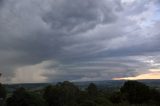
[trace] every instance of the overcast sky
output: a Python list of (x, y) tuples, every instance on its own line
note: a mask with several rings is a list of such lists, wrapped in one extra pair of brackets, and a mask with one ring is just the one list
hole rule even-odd
[(151, 78), (160, 78), (160, 0), (0, 0), (0, 71), (3, 75), (2, 76), (1, 81), (5, 83), (16, 83), (39, 82), (50, 82), (67, 80), (74, 81), (82, 81), (105, 80), (129, 78)]

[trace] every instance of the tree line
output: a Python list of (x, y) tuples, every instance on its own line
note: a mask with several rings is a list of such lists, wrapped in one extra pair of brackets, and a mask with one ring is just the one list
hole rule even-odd
[(131, 106), (129, 105), (136, 106), (160, 106), (160, 93), (159, 91), (144, 84), (140, 82), (134, 81), (126, 81), (122, 87), (118, 90), (113, 92), (110, 92), (106, 90), (98, 89), (96, 85), (94, 83), (90, 83), (88, 87), (85, 89), (81, 89), (72, 83), (68, 81), (63, 81), (65, 82), (58, 83), (55, 85), (50, 85), (42, 89), (34, 91), (30, 90), (26, 90), (26, 89), (21, 87), (17, 89), (11, 94), (7, 94), (7, 92), (4, 85), (0, 84), (0, 106)]

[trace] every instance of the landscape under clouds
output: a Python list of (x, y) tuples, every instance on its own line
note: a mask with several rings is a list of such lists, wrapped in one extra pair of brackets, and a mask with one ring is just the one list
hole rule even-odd
[(1, 81), (4, 83), (19, 83), (42, 82), (49, 82), (69, 80), (70, 81), (88, 81), (130, 79), (160, 79), (160, 0), (0, 0), (0, 72), (2, 75)]

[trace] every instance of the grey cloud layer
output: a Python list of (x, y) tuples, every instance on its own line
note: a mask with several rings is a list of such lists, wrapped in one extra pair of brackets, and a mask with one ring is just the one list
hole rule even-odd
[[(141, 60), (137, 60), (133, 57), (138, 56), (140, 59), (144, 56), (153, 55), (151, 52), (159, 52), (159, 36), (160, 32), (158, 31), (159, 25), (158, 20), (151, 22), (152, 19), (156, 10), (153, 9), (156, 5), (157, 0), (153, 1), (142, 1), (126, 2), (124, 3), (119, 0), (87, 0), (83, 1), (79, 0), (13, 0), (0, 0), (1, 5), (0, 6), (0, 70), (4, 75), (3, 82), (12, 82), (20, 80), (18, 74), (31, 67), (32, 67), (34, 73), (41, 71), (40, 76), (46, 77), (47, 81), (74, 80), (74, 81), (81, 80), (98, 80), (111, 79), (115, 77), (119, 77), (136, 75), (142, 73), (147, 72), (152, 66)], [(158, 56), (158, 53), (154, 53), (154, 57)], [(47, 65), (44, 61), (48, 61)]]

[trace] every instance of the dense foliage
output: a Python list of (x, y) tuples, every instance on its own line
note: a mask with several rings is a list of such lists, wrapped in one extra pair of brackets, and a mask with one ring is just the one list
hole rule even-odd
[(138, 104), (143, 103), (149, 100), (150, 98), (150, 93), (149, 95), (150, 90), (149, 87), (142, 83), (141, 83), (134, 81), (128, 81), (123, 85), (125, 86), (121, 87), (121, 93), (125, 95), (126, 99), (131, 103), (133, 103)]
[(111, 91), (113, 92), (103, 89), (98, 89), (96, 85), (92, 83), (85, 89), (81, 89), (73, 84), (73, 83), (66, 81), (65, 81), (61, 83), (57, 83), (56, 85), (50, 85), (44, 88), (45, 89), (33, 90), (27, 90), (24, 88), (19, 88), (17, 89), (11, 94), (6, 97), (6, 91), (4, 86), (0, 85), (0, 97), (4, 99), (2, 100), (5, 101), (5, 104), (0, 104), (0, 106), (138, 106), (160, 106), (160, 93), (158, 90), (151, 88), (148, 86), (142, 83), (135, 81), (126, 81), (122, 87), (116, 91)]
[(24, 88), (21, 88), (17, 89), (17, 90), (13, 92), (12, 96), (7, 99), (6, 104), (8, 106), (46, 106), (45, 101), (41, 96), (41, 95), (36, 94), (33, 92), (29, 92), (24, 89)]
[(4, 86), (0, 83), (0, 97), (1, 99), (5, 99), (6, 97), (6, 90)]
[(55, 86), (49, 86), (45, 88), (43, 96), (44, 96), (44, 98), (47, 102), (49, 106), (76, 106), (77, 104), (78, 97), (79, 93), (79, 91), (78, 87), (77, 87), (73, 84), (67, 81), (64, 81), (66, 82), (56, 84)]
[(6, 91), (5, 87), (0, 83), (0, 106), (4, 104), (4, 100), (5, 100), (7, 94)]

